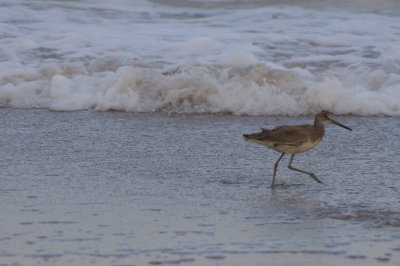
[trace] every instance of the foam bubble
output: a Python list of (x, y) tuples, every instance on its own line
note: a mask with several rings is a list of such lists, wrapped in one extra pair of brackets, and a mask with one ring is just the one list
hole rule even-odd
[(225, 47), (222, 44), (208, 37), (197, 37), (192, 39), (191, 39), (184, 42), (176, 47), (178, 52), (184, 55), (190, 56), (197, 55), (204, 53), (208, 54), (209, 53), (219, 52)]
[(232, 67), (243, 67), (251, 65), (258, 63), (258, 61), (256, 57), (252, 54), (244, 51), (239, 51), (232, 53), (232, 54), (223, 60), (222, 59), (222, 64)]

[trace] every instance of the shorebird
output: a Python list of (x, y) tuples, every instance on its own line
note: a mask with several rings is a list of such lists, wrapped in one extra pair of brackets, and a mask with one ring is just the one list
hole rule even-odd
[(257, 133), (243, 135), (246, 140), (265, 146), (281, 153), (281, 155), (275, 163), (271, 188), (274, 187), (276, 172), (279, 162), (285, 154), (291, 154), (290, 160), (288, 165), (288, 169), (306, 174), (307, 174), (318, 183), (322, 183), (316, 176), (314, 173), (309, 172), (293, 167), (292, 162), (295, 154), (307, 151), (315, 147), (323, 138), (325, 130), (324, 125), (328, 123), (331, 123), (351, 131), (352, 129), (328, 117), (328, 112), (322, 111), (315, 116), (314, 125), (308, 125), (278, 126), (271, 130), (269, 129), (261, 128), (261, 132)]

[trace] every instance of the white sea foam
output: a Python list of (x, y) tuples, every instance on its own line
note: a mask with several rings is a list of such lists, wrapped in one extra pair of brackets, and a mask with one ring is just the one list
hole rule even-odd
[(230, 113), (238, 115), (297, 115), (311, 113), (323, 109), (341, 114), (400, 116), (400, 30), (398, 16), (384, 13), (361, 13), (345, 10), (314, 10), (296, 7), (257, 6), (237, 9), (182, 7), (168, 7), (144, 1), (135, 6), (121, 0), (112, 5), (107, 3), (42, 1), (29, 2), (22, 0), (7, 2), (0, 8), (8, 12), (0, 12), (1, 34), (0, 45), (0, 106), (17, 108), (47, 108), (66, 111), (90, 109), (141, 112), (163, 111), (167, 112)]

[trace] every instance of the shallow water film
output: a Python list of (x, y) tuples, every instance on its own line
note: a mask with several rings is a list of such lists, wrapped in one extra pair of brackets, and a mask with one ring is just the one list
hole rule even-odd
[(353, 129), (353, 133), (332, 125), (327, 125), (325, 138), (314, 150), (296, 156), (293, 165), (314, 172), (324, 184), (318, 184), (306, 175), (287, 170), (288, 157), (283, 158), (278, 169), (276, 189), (269, 188), (274, 164), (280, 153), (243, 140), (242, 134), (277, 125), (310, 123), (314, 117), (247, 117), (224, 115), (178, 115), (83, 111), (79, 112), (56, 112), (38, 109), (0, 109), (1, 122), (0, 179), (0, 260), (2, 265), (291, 265), (397, 265), (400, 260), (399, 162), (396, 158), (399, 148), (399, 122), (398, 118), (341, 116), (334, 118)]

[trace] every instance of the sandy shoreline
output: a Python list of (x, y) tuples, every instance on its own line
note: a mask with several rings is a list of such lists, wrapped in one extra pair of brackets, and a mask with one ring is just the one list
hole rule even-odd
[[(242, 117), (215, 115), (177, 115), (120, 113), (87, 111), (70, 113), (36, 110), (0, 109), (2, 119), (0, 161), (0, 210), (2, 218), (0, 230), (0, 265), (268, 265), (396, 265), (400, 258), (400, 228), (398, 164), (394, 156), (398, 150), (398, 120), (394, 118), (336, 117), (340, 121), (354, 129), (353, 134), (331, 127), (327, 128), (326, 137), (316, 149), (297, 157), (296, 166), (314, 170), (325, 184), (321, 185), (302, 175), (286, 170), (287, 158), (278, 171), (277, 182), (289, 184), (271, 191), (269, 187), (273, 164), (279, 154), (243, 141), (240, 134), (280, 123), (309, 122), (311, 117)], [(366, 121), (372, 121), (378, 129), (385, 125), (384, 136), (378, 136)], [(370, 146), (361, 146), (359, 141), (366, 141)]]

